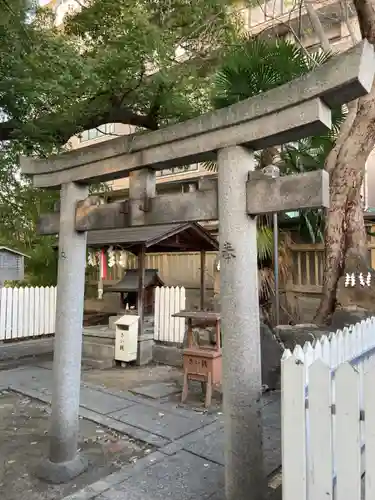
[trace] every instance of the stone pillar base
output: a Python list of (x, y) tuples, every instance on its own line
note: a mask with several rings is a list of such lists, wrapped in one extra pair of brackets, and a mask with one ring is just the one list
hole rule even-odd
[(67, 483), (87, 470), (88, 466), (88, 462), (84, 456), (78, 453), (73, 460), (67, 462), (55, 463), (48, 459), (44, 459), (35, 470), (37, 477), (50, 483), (59, 484)]
[(136, 363), (138, 366), (142, 366), (152, 362), (153, 358), (153, 349), (154, 341), (153, 334), (144, 334), (138, 337), (138, 341), (137, 358)]

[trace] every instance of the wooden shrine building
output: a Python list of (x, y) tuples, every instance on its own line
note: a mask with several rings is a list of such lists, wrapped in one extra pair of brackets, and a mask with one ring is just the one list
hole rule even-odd
[[(90, 249), (103, 249), (111, 247), (128, 251), (137, 256), (138, 260), (138, 267), (136, 271), (138, 275), (137, 311), (140, 318), (140, 331), (142, 331), (144, 314), (149, 305), (149, 299), (146, 295), (146, 278), (145, 257), (148, 252), (157, 253), (180, 252), (200, 252), (201, 256), (200, 277), (200, 307), (204, 309), (205, 295), (205, 281), (206, 251), (218, 251), (219, 247), (218, 241), (198, 223), (188, 222), (187, 223), (132, 227), (118, 229), (94, 231), (88, 232), (87, 245)], [(113, 287), (109, 287), (107, 291), (113, 291), (122, 280)], [(152, 270), (147, 270), (149, 277)]]

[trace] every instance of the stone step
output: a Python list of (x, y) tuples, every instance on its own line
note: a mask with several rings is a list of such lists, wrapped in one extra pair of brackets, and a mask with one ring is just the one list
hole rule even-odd
[(103, 370), (112, 368), (115, 364), (114, 360), (109, 359), (95, 359), (87, 357), (83, 357), (82, 360), (82, 366), (86, 368), (99, 369)]
[(93, 343), (114, 346), (115, 342), (115, 331), (108, 328), (109, 327), (102, 326), (100, 327), (94, 327), (84, 328), (83, 333), (83, 346), (87, 343)]
[(112, 329), (107, 326), (95, 326), (91, 327), (85, 327), (83, 330), (83, 336), (86, 337), (94, 337), (106, 339), (114, 339), (115, 337), (115, 329)]
[(89, 335), (84, 335), (83, 338), (83, 344), (87, 343), (91, 343), (104, 345), (113, 346), (115, 345), (115, 338), (102, 337), (98, 337)]
[(151, 328), (144, 327), (143, 329), (143, 333), (144, 335), (148, 335), (154, 337), (155, 331), (155, 329), (153, 327)]
[(282, 500), (282, 471), (280, 467), (279, 469), (275, 471), (267, 478), (268, 480), (268, 486), (266, 499), (269, 500)]
[(183, 361), (182, 349), (174, 346), (170, 346), (158, 344), (153, 344), (153, 361), (157, 363), (178, 367), (182, 367)]
[(113, 330), (114, 332), (116, 327), (115, 322), (122, 317), (121, 313), (120, 315), (112, 316), (109, 317), (109, 321), (108, 325), (109, 329)]
[(91, 342), (83, 341), (83, 356), (86, 357), (99, 360), (105, 359), (105, 360), (109, 359), (114, 360), (115, 354), (115, 345), (108, 345), (100, 343), (95, 342)]

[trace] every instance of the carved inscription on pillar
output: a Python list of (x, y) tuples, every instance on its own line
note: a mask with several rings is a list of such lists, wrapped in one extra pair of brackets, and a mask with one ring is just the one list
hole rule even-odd
[(229, 261), (236, 258), (235, 250), (231, 243), (227, 241), (225, 242), (224, 243), (223, 248), (221, 252), (222, 257), (227, 261)]

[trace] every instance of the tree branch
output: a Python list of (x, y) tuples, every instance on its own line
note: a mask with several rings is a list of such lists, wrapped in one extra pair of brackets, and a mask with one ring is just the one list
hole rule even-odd
[[(88, 112), (83, 111), (78, 123), (73, 123), (69, 126), (64, 126), (56, 130), (56, 134), (62, 144), (66, 143), (72, 136), (84, 130), (88, 130), (99, 127), (108, 123), (121, 123), (150, 130), (154, 130), (158, 129), (158, 124), (154, 117), (147, 115), (143, 115), (136, 113), (129, 108), (124, 106), (119, 107), (111, 104), (109, 108), (102, 112), (95, 111), (95, 106)], [(43, 125), (43, 120), (40, 124)]]
[(103, 104), (103, 95), (95, 99), (89, 99), (78, 104), (76, 103), (72, 105), (72, 113), (68, 110), (66, 114), (54, 113), (48, 114), (26, 124), (26, 125), (17, 120), (12, 119), (4, 122), (0, 122), (0, 142), (11, 140), (23, 135), (23, 131), (26, 127), (35, 132), (35, 138), (40, 135), (44, 135), (47, 130), (56, 138), (61, 145), (66, 143), (70, 137), (80, 132), (101, 126), (110, 123), (122, 123), (150, 130), (156, 130), (159, 126), (153, 115), (145, 115), (134, 112), (130, 107), (120, 105), (115, 100), (113, 103), (108, 95), (108, 101)]
[(6, 121), (0, 122), (0, 142), (7, 141), (13, 139), (16, 131), (19, 130), (22, 124), (19, 121), (15, 120), (10, 120)]
[[(144, 114), (136, 113), (131, 107), (123, 105), (123, 101), (132, 92), (138, 89), (141, 85), (158, 76), (158, 72), (147, 76), (141, 72), (135, 86), (130, 89), (111, 89), (111, 91), (102, 91), (93, 97), (82, 101), (73, 103), (69, 109), (62, 113), (48, 113), (36, 119), (26, 123), (16, 119), (0, 122), (0, 142), (26, 137), (30, 142), (37, 141), (41, 136), (49, 134), (61, 145), (65, 144), (71, 137), (83, 131), (99, 127), (108, 123), (121, 123), (149, 130), (155, 130), (159, 128), (158, 117), (161, 105), (160, 100), (161, 96), (160, 92), (165, 89), (158, 88), (148, 112)], [(201, 74), (205, 74), (213, 64), (218, 63), (220, 51), (209, 52), (205, 57), (197, 57), (181, 62), (175, 62), (175, 70), (192, 67)]]

